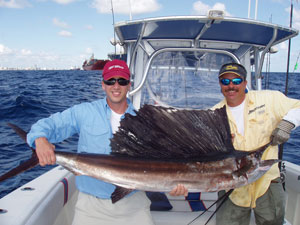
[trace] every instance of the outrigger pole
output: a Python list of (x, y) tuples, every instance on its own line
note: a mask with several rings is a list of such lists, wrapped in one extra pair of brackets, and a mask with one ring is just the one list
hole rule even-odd
[[(291, 40), (290, 38), (289, 40), (288, 51), (287, 66), (286, 80), (285, 87), (285, 95), (287, 95), (288, 91), (288, 84), (289, 72), (290, 56)], [(293, 10), (293, 4), (292, 0), (291, 1), (290, 17), (290, 28), (292, 28), (292, 24)]]
[[(285, 95), (287, 95), (288, 91), (288, 86), (289, 72), (290, 56), (291, 38), (289, 40), (288, 51), (287, 68), (286, 78), (285, 89)], [(279, 147), (279, 151), (278, 156), (279, 160), (281, 160), (283, 159), (283, 144), (280, 144)], [(290, 17), (290, 28), (292, 28), (292, 24), (293, 10), (293, 1), (291, 0)], [(281, 172), (281, 174), (285, 172), (285, 167), (284, 162), (282, 165), (282, 161), (280, 161), (278, 164), (279, 168)], [(285, 191), (285, 178), (283, 177), (281, 177), (282, 181), (282, 184)]]

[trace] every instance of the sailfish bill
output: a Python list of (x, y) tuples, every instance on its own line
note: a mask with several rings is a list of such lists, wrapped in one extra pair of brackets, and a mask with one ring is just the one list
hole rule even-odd
[[(246, 185), (260, 178), (278, 160), (261, 160), (261, 156), (269, 143), (256, 150), (248, 152), (235, 150), (232, 144), (229, 126), (225, 108), (214, 110), (183, 110), (145, 105), (134, 116), (126, 114), (118, 131), (111, 140), (112, 153), (108, 155), (100, 154), (87, 154), (56, 151), (56, 162), (70, 171), (77, 175), (86, 175), (116, 185), (116, 189), (112, 196), (112, 202), (115, 203), (133, 190), (138, 190), (162, 192), (169, 192), (178, 184), (182, 184), (191, 192), (208, 192), (232, 189)], [(26, 132), (14, 125), (10, 126), (26, 141)], [(14, 169), (14, 175), (25, 170), (20, 166)], [(9, 177), (5, 174), (0, 177), (0, 181)], [(32, 158), (36, 157), (34, 150)], [(32, 164), (37, 164), (35, 160)]]

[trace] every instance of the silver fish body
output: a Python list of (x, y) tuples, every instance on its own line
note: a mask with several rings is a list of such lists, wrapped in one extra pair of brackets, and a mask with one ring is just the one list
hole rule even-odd
[(239, 159), (231, 157), (221, 160), (210, 162), (201, 162), (197, 161), (187, 162), (175, 160), (150, 160), (110, 155), (79, 154), (64, 152), (56, 152), (56, 162), (77, 175), (83, 175), (90, 176), (115, 185), (128, 189), (134, 189), (148, 191), (155, 191), (166, 192), (170, 191), (178, 184), (183, 184), (191, 192), (201, 191), (210, 192), (236, 188), (253, 182), (261, 177), (275, 163), (279, 160), (260, 160), (263, 150), (257, 150)]

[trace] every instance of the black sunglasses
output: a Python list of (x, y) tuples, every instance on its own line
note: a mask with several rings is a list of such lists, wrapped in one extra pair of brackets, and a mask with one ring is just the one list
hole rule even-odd
[(243, 79), (241, 78), (228, 79), (224, 78), (226, 79), (221, 79), (220, 81), (222, 85), (226, 86), (230, 84), (231, 81), (233, 85), (238, 85), (242, 83), (243, 81)]
[(104, 84), (111, 86), (115, 84), (117, 81), (120, 86), (125, 86), (129, 84), (130, 82), (130, 80), (127, 80), (123, 78), (117, 78), (119, 79), (113, 78), (112, 78), (108, 80), (103, 80)]

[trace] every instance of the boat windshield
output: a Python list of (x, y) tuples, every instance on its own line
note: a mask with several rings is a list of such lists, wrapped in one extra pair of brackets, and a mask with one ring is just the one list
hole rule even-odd
[(232, 62), (233, 60), (230, 56), (223, 54), (215, 53), (183, 52), (184, 51), (174, 52), (163, 52), (155, 57), (153, 60), (147, 75), (146, 83), (142, 89), (141, 104), (153, 104), (165, 106), (170, 106), (178, 108), (205, 109), (214, 105), (224, 98), (222, 94), (221, 94), (217, 75), (220, 68), (224, 63)]

